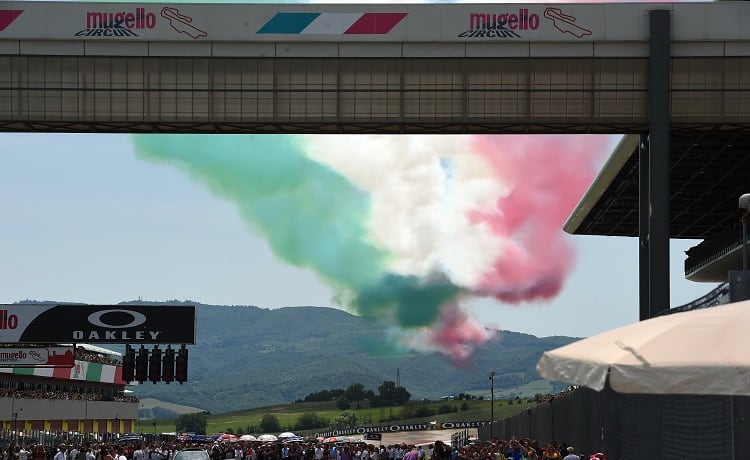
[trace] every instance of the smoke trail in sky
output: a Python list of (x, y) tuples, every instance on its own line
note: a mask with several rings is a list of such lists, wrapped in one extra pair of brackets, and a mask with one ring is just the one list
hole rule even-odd
[(348, 306), (365, 315), (388, 318), (405, 327), (424, 326), (432, 323), (439, 312), (439, 306), (454, 297), (460, 289), (444, 278), (426, 279), (409, 274), (390, 273), (384, 268), (389, 255), (370, 241), (366, 223), (369, 207), (369, 197), (329, 168), (306, 158), (300, 144), (301, 138), (292, 136), (137, 136), (135, 146), (143, 157), (175, 164), (206, 185), (215, 193), (235, 203), (244, 219), (267, 239), (274, 252), (284, 260), (297, 266), (310, 268), (331, 284), (353, 293)]
[(560, 227), (593, 177), (595, 159), (600, 159), (612, 148), (613, 136), (312, 136), (305, 141), (310, 157), (330, 166), (370, 195), (372, 207), (367, 225), (373, 241), (390, 254), (387, 269), (392, 273), (410, 274), (425, 279), (444, 277), (463, 290), (450, 302), (432, 306), (441, 310), (430, 327), (391, 333), (410, 348), (441, 351), (459, 360), (468, 356), (475, 345), (492, 337), (460, 309), (459, 297), (469, 295), (492, 296), (506, 302), (545, 300), (557, 294), (573, 265), (573, 253)]
[(473, 146), (492, 168), (498, 180), (508, 186), (510, 193), (499, 198), (494, 209), (487, 210), (477, 209), (474, 213), (474, 221), (486, 223), (503, 241), (503, 256), (496, 259), (491, 269), (486, 272), (477, 290), (483, 294), (492, 295), (506, 302), (517, 302), (540, 298), (551, 298), (560, 291), (565, 277), (572, 267), (573, 251), (562, 236), (561, 227), (592, 179), (592, 167), (595, 159), (610, 148), (611, 138), (607, 136), (590, 136), (549, 135), (545, 136), (477, 136), (472, 139)]
[(267, 239), (274, 252), (288, 263), (312, 269), (326, 282), (348, 294), (343, 306), (364, 315), (384, 319), (394, 325), (388, 335), (411, 349), (437, 350), (457, 360), (466, 359), (474, 348), (492, 336), (461, 309), (460, 301), (467, 296), (482, 295), (515, 302), (550, 297), (558, 291), (570, 267), (572, 251), (563, 243), (560, 225), (594, 174), (590, 156), (605, 153), (610, 137), (479, 136), (215, 136), (152, 135), (135, 137), (136, 150), (145, 158), (176, 165), (222, 197), (235, 203), (244, 220)]

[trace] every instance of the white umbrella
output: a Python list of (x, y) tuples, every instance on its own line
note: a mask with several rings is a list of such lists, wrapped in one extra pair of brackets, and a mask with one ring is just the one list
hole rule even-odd
[(297, 437), (294, 433), (288, 432), (282, 432), (284, 433), (280, 433), (278, 436), (279, 439), (286, 438), (293, 438)]
[(750, 309), (750, 300), (727, 305), (660, 316), (599, 334), (544, 353), (537, 365), (537, 371), (543, 378), (602, 390), (607, 380), (615, 391), (626, 393), (730, 395), (750, 395)]
[(246, 435), (241, 435), (239, 438), (240, 441), (257, 441), (257, 439), (255, 436), (248, 434), (244, 434)]
[(277, 441), (277, 437), (275, 435), (269, 434), (263, 434), (257, 437), (258, 442), (259, 441), (266, 442)]

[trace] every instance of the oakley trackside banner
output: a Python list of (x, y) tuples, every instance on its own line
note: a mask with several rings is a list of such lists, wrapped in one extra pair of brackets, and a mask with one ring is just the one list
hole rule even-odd
[(12, 305), (0, 305), (0, 343), (74, 343), (78, 342), (93, 343), (195, 344), (195, 306), (131, 305), (42, 305), (14, 304)]

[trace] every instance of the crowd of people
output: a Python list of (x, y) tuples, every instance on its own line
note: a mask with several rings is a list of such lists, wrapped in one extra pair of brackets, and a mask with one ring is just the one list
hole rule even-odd
[(602, 453), (587, 455), (577, 452), (575, 448), (564, 443), (551, 442), (541, 445), (535, 440), (526, 438), (520, 439), (512, 438), (508, 440), (495, 439), (491, 442), (472, 444), (461, 449), (458, 459), (465, 460), (496, 460), (500, 459), (527, 460), (595, 460), (606, 460), (606, 456)]
[(315, 441), (289, 442), (260, 442), (256, 441), (244, 442), (184, 442), (179, 440), (146, 442), (64, 444), (46, 447), (40, 444), (33, 446), (11, 444), (3, 449), (1, 460), (173, 460), (176, 453), (187, 447), (200, 448), (206, 451), (212, 460), (507, 460), (591, 460), (607, 460), (603, 454), (584, 456), (576, 452), (574, 448), (563, 443), (548, 443), (542, 446), (532, 439), (512, 439), (507, 440), (495, 439), (491, 442), (475, 443), (459, 447), (449, 445), (439, 440), (428, 444), (395, 444), (378, 446), (361, 441), (334, 443)]
[(106, 394), (91, 392), (61, 391), (33, 389), (25, 390), (21, 390), (6, 388), (0, 388), (0, 397), (10, 397), (20, 399), (44, 399), (67, 400), (107, 401), (139, 402), (139, 398), (134, 396), (120, 393)]

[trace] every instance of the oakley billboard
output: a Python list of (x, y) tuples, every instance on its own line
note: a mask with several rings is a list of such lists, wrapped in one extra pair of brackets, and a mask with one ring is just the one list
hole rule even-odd
[(195, 306), (129, 305), (58, 305), (14, 304), (12, 305), (0, 305), (0, 343), (75, 343), (79, 342), (92, 343), (195, 344)]

